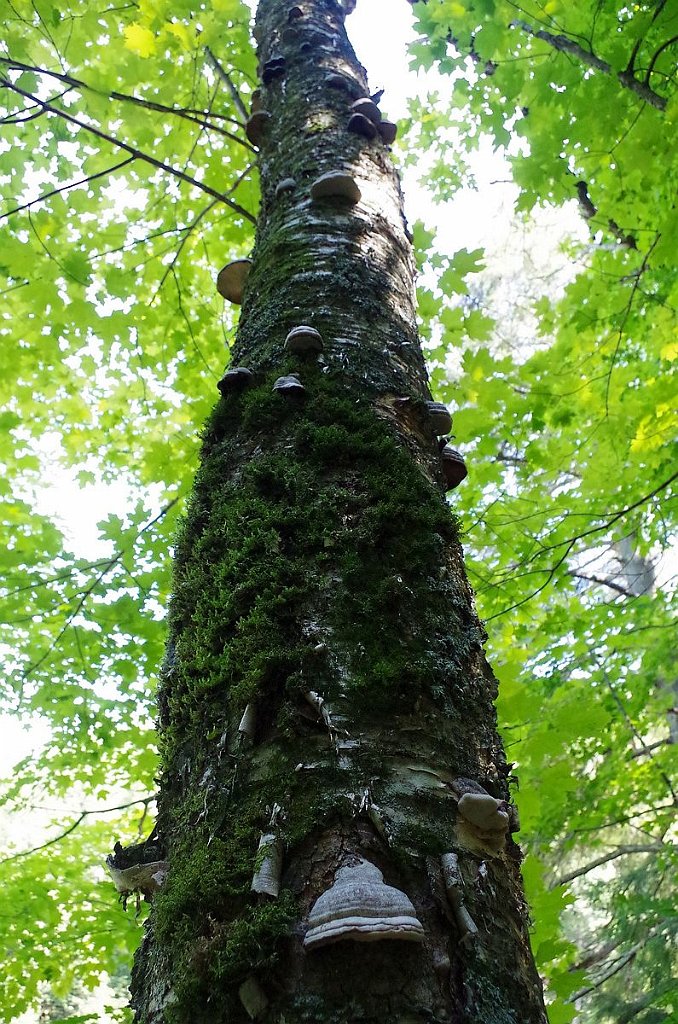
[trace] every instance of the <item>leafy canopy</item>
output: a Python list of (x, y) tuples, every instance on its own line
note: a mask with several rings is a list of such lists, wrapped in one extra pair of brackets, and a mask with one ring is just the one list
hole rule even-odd
[[(678, 11), (671, 3), (513, 2), (506, 0), (432, 0), (414, 5), (420, 37), (412, 48), (414, 67), (436, 67), (450, 78), (452, 101), (433, 96), (411, 106), (410, 145), (458, 137), (470, 162), (482, 137), (505, 149), (524, 220), (544, 206), (568, 205), (588, 226), (588, 237), (561, 239), (572, 268), (568, 285), (554, 293), (548, 286), (548, 268), (535, 267), (526, 286), (532, 339), (522, 345), (513, 305), (525, 305), (525, 294), (498, 299), (491, 275), (463, 276), (482, 267), (482, 251), (442, 259), (423, 232), (420, 260), (438, 284), (422, 291), (429, 351), (440, 393), (458, 407), (453, 426), (472, 468), (463, 500), (468, 568), (490, 636), (490, 658), (501, 680), (499, 716), (520, 779), (519, 805), (529, 857), (525, 868), (536, 920), (536, 953), (552, 994), (551, 1022), (572, 1019), (576, 994), (580, 1021), (668, 1021), (678, 1010), (678, 987), (671, 977), (675, 953), (675, 781), (678, 688), (672, 651), (675, 633), (675, 434), (678, 280), (675, 267)], [(444, 141), (430, 162), (438, 200), (469, 177), (459, 156), (449, 177), (437, 172), (445, 157)], [(462, 371), (449, 379), (451, 349)], [(576, 963), (591, 970), (586, 982)]]

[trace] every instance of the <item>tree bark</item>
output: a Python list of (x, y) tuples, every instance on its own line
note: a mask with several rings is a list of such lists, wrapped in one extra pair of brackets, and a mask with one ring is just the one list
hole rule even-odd
[[(439, 447), (426, 405), (430, 395), (415, 322), (414, 270), (398, 179), (380, 134), (370, 140), (347, 129), (353, 101), (368, 94), (366, 78), (345, 36), (342, 7), (334, 0), (261, 0), (257, 20), (263, 107), (271, 116), (260, 118), (261, 211), (232, 362), (253, 372), (220, 399), (205, 429), (201, 465), (176, 552), (168, 650), (160, 688), (160, 738), (162, 758), (156, 860), (170, 867), (153, 904), (133, 973), (132, 1003), (142, 1024), (220, 1022), (457, 1022), (497, 1024), (545, 1022), (541, 988), (529, 950), (517, 847), (509, 835), (508, 772), (492, 708), (497, 686), (481, 649), (483, 636), (463, 567), (457, 524), (446, 503)], [(303, 944), (317, 920), (316, 899), (332, 888), (339, 868), (372, 873), (372, 882), (349, 892), (372, 942), (343, 938), (321, 947)], [(317, 177), (340, 169), (358, 183), (361, 199), (310, 198)], [(325, 340), (321, 354), (294, 355), (284, 349), (287, 333), (298, 325), (311, 325)], [(279, 895), (251, 891), (252, 878), (275, 872), (277, 859), (283, 867)], [(272, 390), (277, 377), (298, 373), (304, 392)], [(390, 914), (397, 903), (411, 924), (408, 942)], [(490, 817), (474, 825), (474, 806)], [(385, 889), (368, 864), (383, 872)]]

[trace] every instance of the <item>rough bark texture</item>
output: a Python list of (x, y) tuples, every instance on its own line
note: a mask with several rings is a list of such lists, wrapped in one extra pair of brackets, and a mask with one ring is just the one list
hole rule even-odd
[[(255, 250), (232, 362), (254, 371), (252, 385), (221, 397), (204, 432), (203, 458), (177, 552), (168, 652), (159, 700), (162, 768), (158, 828), (169, 873), (155, 899), (133, 975), (133, 1005), (142, 1024), (261, 1020), (274, 1022), (458, 1022), (462, 1024), (534, 1024), (545, 1021), (540, 986), (529, 952), (517, 847), (502, 826), (483, 831), (457, 811), (465, 792), (476, 790), (508, 802), (507, 766), (496, 731), (494, 679), (481, 650), (483, 635), (465, 576), (455, 520), (445, 502), (438, 444), (423, 404), (431, 397), (416, 332), (412, 258), (397, 179), (385, 144), (347, 131), (351, 102), (368, 94), (366, 79), (345, 37), (341, 6), (333, 0), (261, 0), (257, 23), (261, 67), (281, 55), (286, 63), (262, 88), (262, 106), (271, 114), (260, 148), (262, 203)], [(379, 866), (388, 884), (407, 894), (424, 929), (424, 941), (343, 941), (314, 950), (302, 947), (310, 909), (341, 867), (363, 861)], [(257, 851), (262, 833), (273, 836), (284, 856), (279, 896), (250, 893), (251, 878), (267, 856)], [(335, 199), (310, 200), (310, 186), (320, 174), (348, 169), (363, 193), (357, 206)], [(290, 328), (310, 323), (326, 340), (322, 356), (289, 356), (282, 347)], [(271, 390), (277, 376), (298, 372), (306, 394), (296, 400)], [(257, 719), (250, 737), (237, 729), (246, 706)], [(440, 856), (451, 853), (452, 879), (446, 891)], [(281, 179), (296, 183), (275, 195)]]

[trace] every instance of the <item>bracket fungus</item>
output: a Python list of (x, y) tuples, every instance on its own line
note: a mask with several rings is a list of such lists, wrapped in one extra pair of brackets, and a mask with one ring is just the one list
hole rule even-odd
[(217, 289), (220, 295), (229, 301), (237, 305), (242, 303), (245, 287), (252, 265), (252, 261), (248, 259), (242, 259), (228, 262), (217, 275)]
[(397, 134), (397, 123), (382, 119), (378, 125), (378, 131), (383, 141), (386, 145), (390, 145), (395, 141)]
[(322, 175), (313, 182), (310, 190), (311, 198), (315, 201), (326, 198), (343, 199), (352, 205), (358, 204), (361, 197), (361, 192), (354, 178), (349, 174), (343, 171), (331, 171)]
[(259, 865), (254, 873), (250, 888), (252, 892), (269, 896), (275, 898), (279, 895), (283, 853), (282, 840), (274, 833), (261, 834), (258, 847), (257, 858), (261, 858)]
[(505, 809), (506, 805), (504, 801), (498, 800), (486, 793), (466, 792), (460, 798), (458, 804), (458, 813), (468, 822), (483, 831), (494, 832), (506, 832), (509, 826), (509, 816)]
[(286, 62), (284, 56), (276, 55), (264, 63), (262, 70), (262, 82), (267, 85), (276, 78), (284, 75)]
[(433, 401), (427, 401), (426, 404), (430, 425), (433, 431), (437, 435), (442, 435), (446, 434), (451, 430), (452, 424), (452, 419), (448, 409), (444, 403)]
[(297, 5), (291, 6), (288, 11), (288, 16), (287, 18), (289, 24), (303, 17), (303, 11), (301, 7)]
[(276, 379), (273, 386), (273, 391), (288, 398), (295, 398), (302, 397), (307, 391), (296, 374), (291, 374), (282, 376)]
[(375, 139), (377, 135), (377, 129), (373, 121), (361, 113), (353, 113), (349, 120), (347, 126), (348, 131), (359, 135), (369, 140)]
[(374, 865), (364, 860), (355, 865), (341, 867), (336, 874), (334, 884), (319, 897), (311, 909), (304, 944), (307, 950), (340, 941), (349, 940), (366, 942), (393, 939), (420, 942), (424, 936), (424, 930), (416, 915), (415, 907), (403, 892), (383, 882), (383, 873)]
[(217, 384), (218, 391), (225, 397), (228, 393), (241, 391), (252, 383), (254, 378), (252, 371), (244, 367), (234, 367), (227, 370)]
[(276, 186), (275, 193), (276, 198), (285, 193), (293, 191), (296, 187), (296, 179), (289, 177), (281, 180)]
[(342, 75), (337, 73), (333, 73), (326, 76), (325, 83), (328, 87), (336, 90), (345, 91), (353, 95), (355, 91), (355, 87), (354, 83)]
[(441, 451), (442, 465), (447, 491), (455, 488), (468, 476), (468, 471), (464, 460), (459, 451), (446, 444)]
[(272, 116), (268, 111), (261, 109), (252, 113), (245, 126), (245, 132), (248, 139), (255, 147), (259, 148), (268, 129)]
[(138, 863), (126, 868), (119, 868), (114, 865), (115, 858), (110, 856), (106, 858), (106, 867), (117, 890), (124, 899), (135, 892), (141, 893), (146, 901), (150, 901), (151, 897), (160, 889), (168, 873), (169, 865), (167, 861), (154, 861), (147, 863)]
[(369, 119), (376, 126), (381, 120), (381, 113), (375, 102), (369, 98), (362, 98), (355, 101), (350, 108), (353, 114), (359, 114)]
[(315, 329), (309, 326), (302, 325), (294, 328), (287, 334), (284, 345), (285, 351), (298, 355), (309, 354), (320, 354), (323, 350), (323, 342), (321, 334)]

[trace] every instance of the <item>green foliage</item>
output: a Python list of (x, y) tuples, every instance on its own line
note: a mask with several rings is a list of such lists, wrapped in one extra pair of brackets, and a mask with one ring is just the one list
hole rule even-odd
[[(564, 290), (534, 303), (535, 344), (516, 352), (492, 328), (507, 312), (484, 304), (482, 252), (435, 253), (435, 234), (415, 226), (422, 326), (438, 394), (456, 408), (455, 431), (472, 470), (460, 496), (469, 572), (490, 631), (490, 656), (501, 678), (500, 717), (519, 778), (528, 889), (534, 910), (536, 951), (549, 985), (551, 1024), (573, 1018), (572, 994), (594, 986), (578, 1005), (581, 1024), (661, 1024), (677, 1012), (671, 974), (675, 925), (670, 836), (676, 744), (666, 742), (675, 698), (673, 587), (666, 583), (675, 533), (670, 497), (677, 289), (674, 261), (676, 160), (675, 11), (670, 4), (510, 3), (506, 0), (429, 0), (414, 6), (422, 36), (412, 48), (414, 64), (450, 74), (453, 88), (412, 107), (403, 159), (408, 165), (427, 152), (423, 175), (438, 202), (472, 179), (473, 160), (482, 136), (507, 149), (524, 217), (546, 204), (577, 204), (591, 229), (588, 244), (566, 242), (574, 273)], [(0, 166), (0, 289), (8, 311), (0, 322), (2, 516), (2, 708), (49, 722), (51, 741), (16, 768), (4, 794), (10, 809), (76, 791), (92, 810), (132, 780), (150, 796), (156, 766), (153, 685), (162, 657), (171, 546), (198, 452), (198, 427), (208, 415), (235, 324), (213, 288), (221, 264), (251, 249), (257, 186), (238, 108), (204, 49), (210, 46), (246, 101), (256, 76), (247, 9), (239, 0), (215, 0), (202, 6), (158, 0), (118, 8), (76, 0), (58, 4), (2, 3)], [(7, 1017), (39, 1001), (42, 981), (64, 994), (76, 977), (87, 986), (125, 960), (139, 939), (139, 922), (116, 905), (97, 865), (115, 837), (134, 836), (138, 821), (87, 816), (66, 838), (34, 854), (3, 862), (2, 946), (9, 951), (0, 1004)], [(243, 632), (230, 657), (257, 667), (235, 696), (239, 704), (255, 691), (273, 664), (296, 583), (294, 560), (279, 557), (282, 503), (323, 503), (307, 478), (278, 459), (250, 468), (252, 540), (271, 551), (271, 580), (252, 579), (238, 562), (229, 615), (246, 609)], [(121, 517), (100, 512), (107, 553), (93, 562), (74, 556), (52, 518), (39, 512), (36, 497), (53, 456), (82, 483), (125, 479), (135, 498)], [(374, 538), (435, 515), (405, 475), (397, 488), (376, 473), (371, 481), (385, 508), (345, 554), (347, 579), (375, 571)], [(296, 424), (294, 441), (309, 459), (360, 460), (347, 409), (331, 421)], [(373, 700), (377, 682), (415, 687), (425, 673), (425, 644), (419, 676), (404, 677), (399, 637), (394, 627), (356, 671)], [(232, 891), (242, 895), (256, 842), (255, 809), (244, 814)], [(277, 427), (279, 408), (258, 388), (237, 413)], [(225, 939), (221, 970), (238, 973), (251, 935)], [(374, 616), (419, 597), (390, 592), (385, 581)], [(281, 600), (265, 609), (255, 593), (283, 578)], [(660, 584), (648, 590), (632, 572), (657, 561)], [(207, 428), (206, 446), (232, 411), (219, 401)], [(283, 918), (260, 922), (270, 949), (286, 927)], [(214, 691), (208, 670), (190, 683), (191, 698)], [(352, 615), (368, 614), (346, 594), (346, 645)], [(279, 506), (256, 502), (256, 488), (278, 493)], [(625, 849), (597, 872), (587, 865)], [(331, 524), (339, 512), (325, 505), (317, 510)], [(188, 901), (188, 894), (168, 889), (167, 900)], [(592, 964), (588, 981), (572, 966)], [(290, 826), (304, 835), (306, 817)]]
[[(429, 235), (419, 262), (426, 271), (426, 330), (439, 395), (455, 406), (454, 429), (471, 469), (463, 504), (467, 566), (490, 637), (490, 659), (501, 681), (499, 711), (510, 758), (516, 761), (528, 891), (534, 910), (536, 956), (548, 981), (551, 1021), (572, 1020), (574, 993), (584, 992), (577, 1018), (583, 1022), (668, 1021), (678, 1006), (678, 992), (661, 965), (675, 953), (676, 920), (670, 902), (670, 836), (675, 788), (675, 670), (672, 652), (675, 616), (674, 413), (678, 289), (671, 229), (676, 181), (675, 9), (667, 4), (529, 3), (519, 6), (504, 0), (432, 0), (414, 5), (422, 37), (412, 49), (414, 66), (436, 66), (453, 77), (452, 103), (434, 98), (413, 107), (409, 141), (441, 139), (440, 158), (454, 130), (471, 165), (481, 135), (506, 151), (524, 218), (540, 206), (569, 203), (589, 222), (590, 241), (562, 243), (573, 268), (566, 288), (553, 295), (538, 280), (532, 283), (533, 342), (516, 348), (511, 309), (491, 301), (498, 329), (491, 335), (483, 311), (489, 295), (482, 276), (461, 282), (449, 270), (459, 259), (441, 260)], [(460, 372), (449, 375), (451, 346)], [(590, 965), (589, 980), (572, 963)], [(556, 882), (580, 871), (565, 889)], [(446, 198), (446, 188), (435, 187), (434, 198)], [(606, 867), (588, 868), (605, 857)]]
[[(2, 423), (0, 462), (1, 523), (8, 542), (2, 555), (0, 650), (3, 662), (2, 709), (50, 724), (50, 741), (16, 767), (3, 795), (7, 809), (65, 800), (93, 809), (119, 803), (131, 784), (151, 796), (157, 767), (154, 683), (164, 646), (163, 623), (170, 582), (169, 553), (199, 443), (198, 430), (211, 408), (233, 330), (233, 316), (216, 293), (214, 278), (224, 261), (251, 248), (257, 199), (256, 175), (244, 173), (255, 156), (242, 131), (242, 115), (204, 50), (212, 46), (246, 100), (256, 67), (249, 32), (250, 10), (238, 0), (218, 0), (202, 6), (198, 20), (193, 4), (157, 2), (119, 7), (85, 2), (38, 4), (0, 2), (3, 33), (0, 55), (3, 121), (0, 125), (0, 248)], [(0, 1016), (9, 1019), (40, 998), (39, 980), (64, 993), (75, 976), (90, 986), (103, 970), (127, 963), (140, 935), (139, 926), (116, 905), (114, 891), (97, 864), (129, 825), (108, 817), (89, 816), (65, 839), (40, 853), (3, 863), (2, 947), (11, 950), (0, 1000)], [(104, 553), (91, 562), (76, 555), (36, 497), (55, 460), (82, 484), (124, 482), (133, 497), (120, 517), (98, 511)], [(76, 819), (64, 810), (65, 826)]]

